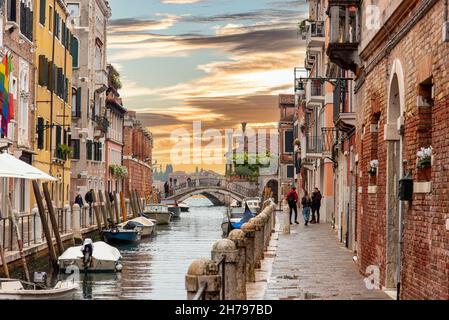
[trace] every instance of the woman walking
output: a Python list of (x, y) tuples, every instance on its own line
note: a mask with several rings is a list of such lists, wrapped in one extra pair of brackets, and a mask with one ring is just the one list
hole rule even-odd
[(303, 198), (302, 199), (301, 203), (303, 207), (303, 215), (305, 223), (305, 226), (308, 226), (309, 221), (310, 217), (312, 202), (312, 200), (308, 194), (307, 190), (306, 192), (305, 190), (305, 194)]

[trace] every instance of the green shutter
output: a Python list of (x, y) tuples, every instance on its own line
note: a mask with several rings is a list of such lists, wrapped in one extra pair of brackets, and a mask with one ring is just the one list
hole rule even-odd
[(79, 43), (77, 38), (75, 38), (72, 34), (71, 42), (71, 46), (72, 60), (73, 58), (72, 64), (73, 68), (77, 68), (78, 66), (79, 60), (78, 62), (79, 54)]
[(46, 18), (46, 11), (47, 7), (46, 4), (46, 0), (40, 0), (40, 20), (39, 20), (42, 25), (45, 26)]
[(39, 58), (39, 77), (38, 82), (40, 86), (44, 86), (46, 85), (45, 82), (46, 76), (45, 78), (45, 73), (46, 67), (45, 69), (46, 60), (44, 55), (40, 55)]
[(79, 87), (76, 94), (76, 113), (79, 118), (81, 115), (81, 104), (82, 92), (81, 87)]
[(91, 140), (87, 140), (86, 146), (87, 150), (87, 160), (92, 160), (92, 142)]

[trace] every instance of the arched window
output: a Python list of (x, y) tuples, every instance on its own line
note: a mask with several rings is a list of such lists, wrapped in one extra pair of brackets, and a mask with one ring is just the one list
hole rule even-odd
[(72, 65), (73, 68), (78, 68), (79, 66), (79, 41), (76, 37), (72, 37), (71, 44)]

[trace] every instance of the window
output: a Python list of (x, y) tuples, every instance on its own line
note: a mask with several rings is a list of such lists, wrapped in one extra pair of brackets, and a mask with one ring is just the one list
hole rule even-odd
[(70, 50), (72, 57), (72, 67), (74, 68), (78, 68), (79, 66), (79, 42), (77, 38), (73, 36), (71, 38), (71, 46)]
[(76, 18), (80, 17), (80, 4), (78, 3), (67, 3), (67, 8), (69, 12), (70, 17), (72, 18)]
[(293, 131), (291, 130), (284, 132), (284, 152), (287, 153), (293, 153), (294, 149), (293, 145), (294, 143)]
[(20, 90), (19, 107), (18, 140), (19, 144), (24, 145), (28, 145), (28, 128), (29, 106), (28, 102), (29, 90), (29, 79), (28, 77), (29, 69), (27, 65), (21, 62), (20, 67), (21, 71), (20, 72)]
[(45, 26), (46, 18), (46, 0), (40, 0), (40, 8), (39, 13), (40, 11), (39, 17), (39, 21), (42, 26)]
[(33, 10), (31, 0), (21, 0), (20, 3), (20, 32), (31, 41), (33, 40), (32, 34), (33, 32)]
[(53, 10), (51, 6), (49, 6), (49, 31), (52, 32), (53, 28), (52, 30), (53, 26)]
[(16, 0), (7, 0), (7, 20), (17, 22), (17, 7)]
[[(45, 150), (48, 151), (50, 150), (50, 130), (44, 130), (45, 134)], [(49, 128), (50, 126), (50, 125), (49, 121), (46, 121), (46, 124), (45, 128)]]
[(38, 84), (41, 86), (47, 86), (48, 84), (48, 62), (47, 58), (43, 55), (40, 55), (39, 58), (39, 75)]
[(72, 159), (79, 160), (80, 158), (80, 140), (78, 139), (73, 139), (72, 142), (72, 148), (73, 152)]
[(87, 140), (86, 146), (87, 156), (87, 160), (92, 160), (92, 142), (91, 140)]
[(59, 14), (55, 11), (54, 12), (54, 24), (53, 28), (56, 38), (60, 39), (60, 18)]
[(97, 41), (95, 48), (95, 70), (101, 70), (102, 68), (102, 47), (99, 43), (99, 41)]
[(75, 117), (79, 118), (81, 115), (81, 88), (75, 89), (77, 88), (73, 88), (72, 91), (72, 116)]
[(291, 165), (288, 165), (287, 168), (287, 178), (294, 178), (294, 172), (295, 167)]

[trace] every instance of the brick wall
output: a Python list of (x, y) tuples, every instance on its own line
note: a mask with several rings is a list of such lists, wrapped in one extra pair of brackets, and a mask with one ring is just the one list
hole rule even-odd
[[(384, 59), (380, 61), (366, 77), (364, 85), (356, 95), (363, 97), (361, 101), (364, 109), (359, 111), (358, 132), (358, 146), (360, 166), (362, 171), (361, 185), (363, 189), (359, 202), (357, 233), (361, 273), (370, 265), (379, 265), (381, 269), (381, 284), (385, 285), (386, 278), (387, 244), (387, 143), (384, 139), (384, 126), (387, 122), (389, 81), (393, 63), (397, 58), (401, 63), (404, 75), (405, 107), (404, 145), (402, 152), (403, 159), (409, 161), (415, 181), (417, 177), (416, 160), (416, 152), (421, 147), (426, 147), (431, 143), (434, 150), (434, 158), (432, 168), (432, 193), (420, 194), (415, 193), (413, 202), (404, 205), (401, 275), (401, 299), (449, 299), (449, 233), (445, 228), (446, 221), (449, 217), (449, 85), (448, 77), (449, 63), (449, 43), (442, 43), (443, 2), (437, 2), (431, 10), (413, 28)], [(419, 84), (429, 76), (433, 76), (435, 94), (434, 105), (431, 109), (418, 107)], [(379, 162), (377, 192), (369, 195), (367, 189), (369, 177), (366, 173), (369, 163), (377, 152)], [(379, 104), (380, 124), (376, 140), (370, 130), (373, 114), (373, 100)], [(361, 133), (361, 125), (365, 125), (365, 135)]]

